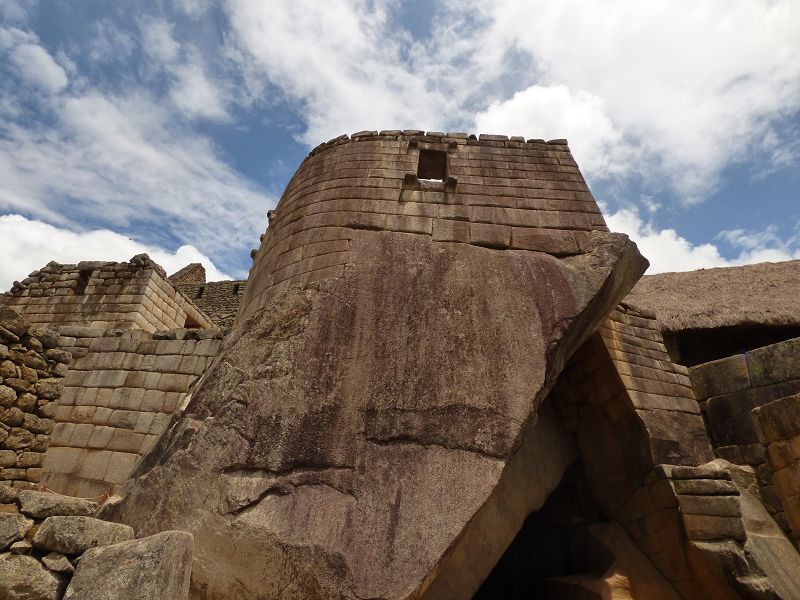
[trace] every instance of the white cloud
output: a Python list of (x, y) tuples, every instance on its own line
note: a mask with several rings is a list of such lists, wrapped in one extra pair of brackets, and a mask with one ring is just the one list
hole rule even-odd
[[(796, 26), (800, 19), (800, 4), (793, 0), (766, 0), (733, 3), (723, 0), (686, 3), (658, 0), (643, 3), (636, 0), (615, 0), (600, 3), (590, 0), (519, 2), (511, 0), (481, 0), (472, 4), (491, 24), (480, 32), (481, 48), (494, 47), (488, 54), (503, 57), (510, 51), (528, 53), (537, 68), (536, 73), (522, 74), (547, 85), (563, 85), (573, 90), (585, 90), (603, 101), (604, 115), (598, 122), (602, 128), (606, 117), (622, 135), (621, 142), (641, 153), (643, 160), (637, 167), (649, 178), (665, 177), (688, 202), (701, 199), (715, 187), (723, 167), (740, 160), (758, 158), (771, 123), (800, 109), (800, 40)], [(604, 152), (603, 146), (595, 144), (591, 151)]]
[(0, 5), (0, 18), (9, 22), (19, 22), (24, 21), (32, 10), (37, 5), (37, 0), (4, 0)]
[(343, 133), (364, 129), (413, 128), (435, 129), (442, 126), (457, 108), (458, 98), (449, 98), (438, 89), (438, 85), (402, 56), (411, 47), (407, 33), (390, 21), (386, 2), (330, 0), (323, 3), (309, 0), (265, 4), (246, 0), (231, 0), (227, 5), (235, 41), (241, 51), (242, 70), (246, 75), (265, 77), (300, 105), (307, 128), (302, 137), (310, 146)]
[(435, 129), (466, 128), (535, 137), (568, 137), (583, 166), (595, 177), (639, 175), (653, 188), (669, 187), (687, 203), (697, 202), (713, 192), (725, 167), (741, 161), (767, 162), (784, 167), (798, 155), (784, 150), (799, 134), (782, 129), (780, 121), (800, 110), (800, 36), (796, 35), (800, 4), (794, 0), (759, 0), (737, 3), (713, 0), (685, 5), (665, 0), (615, 0), (599, 3), (593, 0), (478, 0), (441, 3), (430, 35), (416, 40), (396, 20), (397, 5), (387, 1), (338, 0), (322, 3), (306, 0), (265, 4), (251, 0), (227, 0), (233, 42), (241, 53), (242, 70), (254, 69), (294, 101), (307, 127), (301, 138), (311, 145), (341, 133), (362, 129), (406, 127)]
[(68, 85), (68, 79), (65, 71), (50, 55), (44, 48), (37, 44), (25, 43), (14, 48), (10, 55), (10, 59), (16, 68), (21, 77), (42, 90), (52, 93), (58, 92)]
[(2, 215), (0, 219), (0, 237), (3, 241), (4, 260), (0, 262), (0, 291), (8, 289), (14, 280), (21, 280), (29, 273), (53, 260), (66, 264), (89, 260), (126, 261), (136, 254), (146, 253), (170, 274), (193, 262), (201, 262), (205, 267), (208, 280), (232, 279), (228, 275), (218, 269), (210, 258), (191, 245), (184, 245), (173, 251), (146, 244), (106, 229), (78, 232), (53, 226), (38, 220), (30, 220), (20, 215)]
[(723, 231), (718, 237), (732, 246), (739, 253), (734, 259), (727, 259), (723, 257), (718, 246), (712, 243), (694, 244), (681, 236), (673, 229), (657, 229), (652, 222), (644, 221), (635, 210), (624, 209), (605, 217), (610, 230), (625, 233), (638, 245), (639, 251), (651, 262), (647, 274), (665, 272), (682, 271), (767, 262), (776, 262), (800, 258), (800, 241), (795, 237), (785, 240), (779, 237), (773, 227), (760, 232), (747, 232), (743, 230)]
[(495, 102), (476, 116), (476, 130), (487, 133), (498, 132), (548, 139), (565, 137), (569, 139), (572, 152), (585, 175), (602, 177), (613, 174), (622, 175), (629, 170), (633, 156), (622, 143), (622, 137), (606, 114), (603, 100), (591, 93), (583, 90), (572, 93), (565, 85), (547, 86), (534, 85), (514, 94), (512, 98), (503, 102)]
[(174, 39), (172, 31), (172, 24), (163, 19), (145, 19), (141, 24), (140, 28), (142, 33), (143, 42), (143, 46), (146, 53), (155, 59), (162, 62), (171, 62), (176, 60), (181, 47), (179, 42)]
[(195, 117), (217, 120), (226, 120), (228, 116), (223, 99), (217, 86), (209, 80), (200, 63), (176, 65), (172, 71), (176, 79), (176, 84), (173, 88), (170, 95), (172, 100), (178, 109)]

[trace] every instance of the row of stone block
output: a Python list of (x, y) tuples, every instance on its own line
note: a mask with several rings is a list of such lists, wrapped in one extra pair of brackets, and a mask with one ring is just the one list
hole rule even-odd
[[(53, 447), (47, 453), (44, 464), (48, 475), (48, 480), (55, 475), (68, 485), (73, 485), (68, 481), (72, 477), (97, 482), (101, 489), (124, 483), (127, 479), (140, 458), (139, 452), (129, 452), (83, 447)], [(142, 445), (152, 447), (152, 443), (146, 438)], [(59, 489), (63, 489), (63, 482)]]
[(699, 398), (706, 399), (752, 387), (760, 387), (792, 380), (800, 378), (800, 338), (795, 338), (715, 361), (692, 367), (692, 380)]
[[(91, 406), (129, 410), (138, 410), (150, 412), (164, 412), (171, 413), (175, 411), (186, 391), (172, 392), (167, 392), (155, 389), (132, 388), (128, 387), (112, 388), (67, 387), (54, 414), (59, 414), (58, 411), (63, 411), (72, 406)], [(65, 416), (60, 414), (58, 421)]]
[(91, 351), (87, 356), (77, 359), (72, 367), (75, 372), (105, 369), (109, 370), (152, 371), (164, 373), (201, 374), (205, 369), (210, 357), (192, 354), (147, 354), (135, 352), (104, 351)]
[[(55, 449), (59, 447), (102, 449), (134, 453), (141, 456), (152, 448), (171, 416), (164, 413), (139, 413), (124, 415), (125, 411), (114, 411), (108, 422), (122, 426), (104, 425), (97, 425), (90, 423), (58, 423), (51, 440), (51, 445), (45, 457), (45, 465), (54, 472), (64, 472), (54, 462), (52, 457), (61, 453)], [(115, 417), (121, 417), (116, 420), (111, 420)], [(123, 417), (129, 418), (126, 422)]]

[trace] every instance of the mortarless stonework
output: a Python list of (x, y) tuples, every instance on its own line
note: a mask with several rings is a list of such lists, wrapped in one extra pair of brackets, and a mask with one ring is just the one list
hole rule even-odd
[[(569, 356), (600, 323), (639, 277), (647, 264), (624, 235), (610, 234), (565, 144), (513, 141), (501, 137), (429, 136), (396, 133), (340, 139), (312, 153), (290, 182), (254, 261), (237, 324), (185, 411), (136, 471), (125, 497), (109, 514), (145, 533), (175, 527), (195, 534), (194, 592), (206, 598), (290, 597), (295, 598), (467, 598), (474, 592), (515, 535), (525, 517), (541, 506), (575, 456), (575, 448), (553, 411), (538, 407)], [(446, 152), (449, 167), (443, 182), (420, 181), (414, 174), (421, 150)]]
[[(40, 325), (31, 325), (10, 309), (0, 306), (0, 484), (22, 489), (31, 488), (41, 480), (43, 456), (49, 445), (58, 400), (62, 392), (64, 377), (67, 373), (70, 354), (58, 348), (58, 335), (53, 331)], [(4, 501), (0, 498), (0, 512), (3, 512)]]

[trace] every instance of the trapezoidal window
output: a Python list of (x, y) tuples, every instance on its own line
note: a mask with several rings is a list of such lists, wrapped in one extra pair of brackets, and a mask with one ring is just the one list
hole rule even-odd
[(84, 295), (92, 272), (91, 270), (81, 270), (76, 281), (76, 285), (75, 292), (76, 295)]
[(419, 153), (417, 176), (420, 179), (444, 181), (447, 177), (447, 152), (438, 150), (421, 149)]

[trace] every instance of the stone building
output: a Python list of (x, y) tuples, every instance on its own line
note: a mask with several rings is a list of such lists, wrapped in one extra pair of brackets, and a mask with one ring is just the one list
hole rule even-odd
[[(31, 499), (13, 494), (42, 482), (54, 491), (85, 496), (113, 495), (98, 515), (128, 525), (148, 541), (172, 528), (193, 534), (192, 598), (632, 598), (637, 599), (800, 598), (800, 384), (800, 318), (792, 303), (800, 262), (641, 277), (648, 264), (626, 236), (610, 232), (564, 141), (415, 131), (373, 131), (338, 137), (313, 150), (290, 181), (261, 238), (247, 281), (207, 282), (201, 265), (191, 264), (169, 277), (144, 256), (125, 263), (51, 264), (15, 285), (0, 301), (21, 315), (2, 314), (12, 325), (3, 376), (10, 407), (20, 400), (20, 374), (46, 382), (26, 417), (2, 428), (39, 449), (10, 448), (0, 475), (0, 507), (25, 514)], [(185, 543), (172, 582), (185, 598)], [(92, 580), (82, 558), (70, 590)]]

